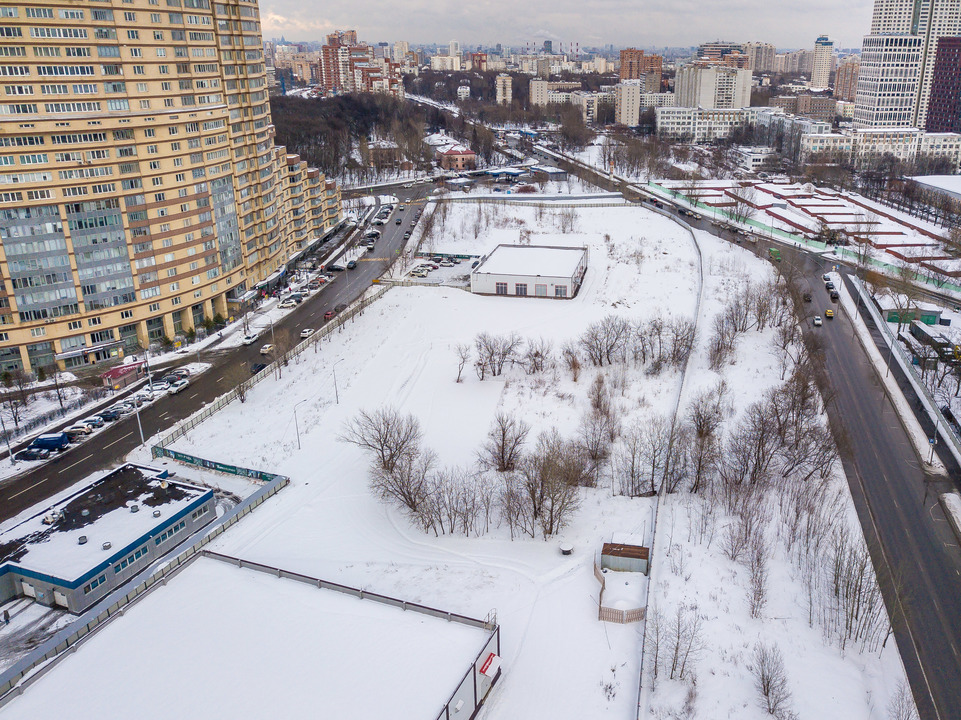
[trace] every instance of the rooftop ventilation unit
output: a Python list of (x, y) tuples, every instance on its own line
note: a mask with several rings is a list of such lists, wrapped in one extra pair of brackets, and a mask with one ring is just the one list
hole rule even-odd
[(87, 536), (83, 535), (80, 535), (78, 539), (78, 543), (79, 545), (83, 545), (87, 543)]
[(139, 512), (139, 505), (133, 505), (129, 508), (131, 513), (135, 513)]
[(109, 541), (102, 543), (102, 549), (104, 550), (108, 550), (112, 547), (112, 543)]

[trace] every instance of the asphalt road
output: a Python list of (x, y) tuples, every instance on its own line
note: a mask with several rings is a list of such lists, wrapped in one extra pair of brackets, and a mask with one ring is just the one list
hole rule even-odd
[[(117, 464), (141, 443), (136, 414), (130, 414), (106, 426), (87, 440), (30, 471), (0, 484), (0, 520), (5, 520), (65, 489), (82, 478)], [(325, 323), (324, 314), (341, 304), (347, 304), (356, 299), (371, 286), (372, 281), (384, 273), (403, 247), (405, 230), (411, 229), (415, 211), (423, 206), (425, 196), (433, 186), (419, 185), (411, 189), (394, 188), (390, 191), (408, 208), (404, 211), (394, 210), (386, 224), (377, 228), (383, 232), (375, 245), (374, 252), (361, 254), (356, 269), (335, 273), (336, 279), (308, 297), (282, 320), (274, 324), (274, 334), (285, 331), (298, 343), (300, 331), (305, 328), (320, 329)], [(270, 342), (271, 332), (267, 327), (253, 345), (223, 350), (201, 351), (201, 360), (213, 364), (206, 372), (192, 379), (189, 387), (179, 394), (162, 398), (141, 409), (139, 415), (144, 438), (148, 439), (194, 413), (229, 390), (250, 374), (250, 365), (266, 360), (259, 352), (262, 345)], [(323, 264), (345, 264), (347, 258), (320, 256)], [(196, 354), (187, 354), (177, 364), (195, 361)], [(256, 320), (256, 311), (250, 318), (257, 325), (264, 324)], [(360, 238), (363, 231), (360, 227), (354, 237)], [(336, 247), (341, 243), (335, 240), (329, 246)], [(403, 219), (400, 225), (395, 224), (396, 217)], [(348, 249), (348, 257), (355, 255)]]

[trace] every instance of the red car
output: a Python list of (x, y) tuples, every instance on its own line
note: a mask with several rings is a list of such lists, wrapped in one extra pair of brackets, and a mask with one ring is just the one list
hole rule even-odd
[(324, 319), (326, 321), (328, 321), (334, 317), (335, 313), (333, 310), (332, 310), (325, 312)]

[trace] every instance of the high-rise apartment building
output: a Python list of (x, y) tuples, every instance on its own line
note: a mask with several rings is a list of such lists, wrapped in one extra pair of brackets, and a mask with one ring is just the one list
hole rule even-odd
[(961, 132), (961, 37), (944, 37), (939, 40), (934, 68), (926, 125), (926, 130), (930, 132)]
[(704, 59), (719, 60), (724, 56), (733, 52), (744, 53), (744, 48), (743, 44), (724, 41), (715, 41), (700, 45), (697, 49), (695, 59)]
[[(895, 83), (910, 72), (915, 97), (908, 112), (910, 116), (900, 127), (925, 127), (938, 43), (940, 37), (961, 36), (961, 15), (957, 0), (875, 0), (870, 33), (864, 40), (863, 47), (870, 47), (872, 51), (869, 57), (862, 56), (855, 121), (862, 127), (873, 127), (864, 123), (878, 117), (884, 124), (880, 127), (898, 127), (889, 123), (888, 116), (902, 117), (904, 113), (902, 87), (893, 88), (888, 94), (877, 89), (887, 82)], [(908, 59), (899, 57), (896, 42), (907, 43), (910, 47)], [(896, 103), (896, 111), (888, 111), (893, 99)]]
[(849, 56), (838, 63), (835, 79), (834, 88), (834, 95), (835, 99), (848, 102), (854, 102), (856, 98), (856, 94), (860, 65), (860, 61), (859, 56)]
[(448, 55), (460, 57), (461, 53), (461, 46), (459, 41), (453, 40), (449, 42), (448, 51)]
[(744, 45), (744, 52), (749, 56), (749, 67), (756, 72), (770, 72), (774, 70), (775, 56), (777, 55), (775, 46), (767, 43), (753, 42), (749, 42)]
[(813, 54), (813, 64), (811, 75), (810, 84), (812, 88), (824, 89), (829, 87), (830, 83), (830, 77), (834, 60), (833, 43), (825, 34), (816, 39)]
[(83, 366), (190, 332), (209, 318), (233, 315), (245, 300), (283, 277), (287, 264), (340, 222), (340, 192), (321, 173), (274, 145), (257, 4), (246, 0), (193, 0), (160, 6), (157, 0), (118, 0), (80, 3), (63, 0), (35, 0), (27, 6), (5, 4), (0, 10), (0, 228), (0, 367), (4, 370)]
[(628, 48), (620, 51), (620, 80), (644, 80), (644, 92), (659, 92), (662, 76), (663, 57), (659, 55), (646, 55), (643, 50)]
[(642, 81), (637, 79), (624, 80), (615, 86), (615, 123), (633, 128), (638, 125), (640, 116), (642, 88)]
[(392, 47), (392, 59), (394, 63), (402, 64), (406, 62), (409, 51), (409, 43), (406, 41), (396, 41)]
[(496, 102), (500, 105), (512, 105), (512, 78), (509, 74), (503, 73), (499, 73), (495, 80)]
[(749, 69), (729, 67), (718, 63), (696, 62), (682, 67), (677, 72), (675, 80), (675, 104), (680, 107), (711, 109), (721, 109), (746, 107), (750, 105), (752, 73)]
[[(327, 43), (321, 49), (317, 66), (318, 81), (323, 89), (330, 93), (353, 92), (374, 92), (392, 94), (403, 98), (403, 84), (400, 77), (400, 65), (389, 58), (383, 50), (379, 55), (368, 44), (356, 42), (356, 31), (338, 31), (327, 36)], [(353, 41), (349, 46), (346, 41)]]

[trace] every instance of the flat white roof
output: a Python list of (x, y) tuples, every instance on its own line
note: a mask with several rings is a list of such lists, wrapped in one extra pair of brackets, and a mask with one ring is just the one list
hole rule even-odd
[[(161, 487), (163, 471), (143, 466), (126, 465), (93, 482), (85, 485), (75, 493), (51, 506), (36, 505), (33, 516), (0, 532), (0, 564), (9, 564), (69, 581), (80, 577), (153, 530), (170, 522), (172, 518), (210, 491), (178, 481), (166, 480), (166, 488)], [(81, 536), (88, 538), (85, 544), (78, 543)], [(111, 546), (105, 551), (102, 546), (107, 541)], [(47, 516), (56, 521), (44, 524)], [(138, 512), (130, 512), (133, 505), (138, 507)], [(161, 514), (154, 518), (155, 511)]]
[(565, 248), (559, 247), (500, 245), (473, 271), (478, 274), (535, 276), (568, 278), (573, 276), (586, 251), (584, 247)]
[(175, 706), (183, 716), (211, 720), (261, 720), (265, 718), (391, 718), (395, 720), (434, 719), (488, 639), (488, 631), (291, 580), (201, 557), (172, 580), (128, 610), (3, 709), (5, 720), (58, 716), (68, 704), (72, 720), (97, 720), (121, 716), (149, 720), (168, 720)]

